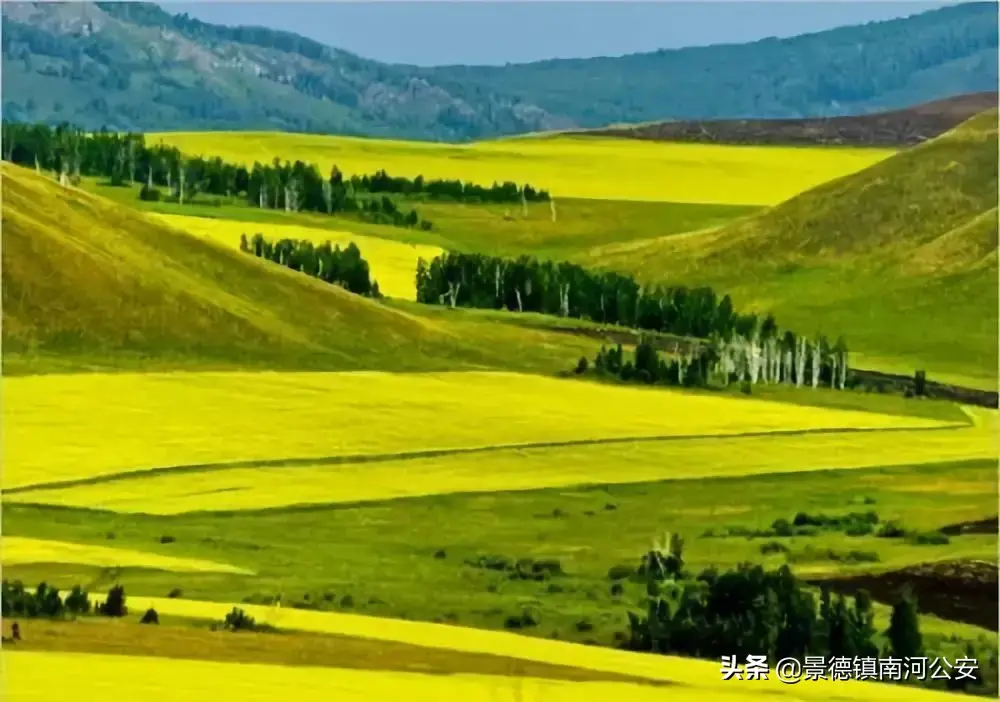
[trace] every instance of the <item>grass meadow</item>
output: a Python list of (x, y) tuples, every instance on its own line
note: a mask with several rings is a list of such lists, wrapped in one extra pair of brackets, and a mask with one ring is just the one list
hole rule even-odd
[(346, 175), (367, 174), (383, 169), (394, 175), (432, 179), (456, 179), (484, 184), (511, 181), (549, 190), (556, 199), (577, 198), (733, 205), (773, 205), (821, 183), (859, 171), (895, 153), (887, 149), (733, 146), (694, 144), (653, 143), (610, 138), (546, 136), (507, 139), (463, 145), (396, 141), (298, 134), (249, 132), (173, 133), (148, 134), (147, 141), (176, 147), (186, 154), (210, 156), (251, 166), (253, 162), (270, 163), (274, 158), (315, 163), (326, 173), (335, 163)]
[[(872, 510), (884, 522), (896, 519), (918, 534), (995, 513), (997, 482), (995, 458), (950, 463), (660, 480), (645, 483), (568, 486), (526, 491), (439, 495), (353, 504), (166, 515), (132, 514), (6, 502), (3, 517), (4, 534), (142, 551), (158, 555), (205, 560), (254, 571), (256, 575), (138, 569), (109, 570), (104, 560), (90, 565), (4, 564), (8, 576), (65, 587), (81, 581), (98, 591), (121, 581), (140, 607), (146, 597), (164, 597), (175, 589), (184, 598), (222, 602), (267, 603), (281, 594), (281, 617), (313, 616), (313, 609), (502, 629), (507, 616), (528, 607), (537, 611), (538, 625), (520, 633), (610, 644), (626, 626), (626, 612), (641, 605), (645, 585), (623, 580), (624, 591), (614, 592), (608, 570), (626, 563), (635, 566), (654, 538), (667, 532), (683, 535), (688, 568), (728, 567), (747, 560), (775, 567), (793, 558), (795, 569), (814, 576), (877, 571), (944, 559), (992, 559), (998, 546), (996, 534), (953, 536), (950, 543), (924, 544), (908, 538), (848, 537), (837, 531), (776, 539), (787, 547), (787, 553), (762, 554), (761, 545), (775, 539), (724, 535), (768, 527), (777, 518), (791, 519), (796, 512), (835, 515)], [(475, 565), (486, 554), (512, 559), (558, 559), (563, 573), (541, 582), (510, 579), (506, 574)], [(932, 633), (971, 635), (965, 625), (938, 624)], [(875, 554), (863, 561), (835, 558), (853, 551)], [(737, 464), (750, 448), (729, 451), (730, 461)], [(195, 617), (196, 613), (166, 609), (175, 614)]]

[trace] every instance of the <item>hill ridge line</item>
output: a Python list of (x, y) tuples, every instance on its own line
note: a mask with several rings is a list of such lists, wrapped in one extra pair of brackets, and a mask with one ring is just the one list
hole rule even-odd
[(935, 426), (914, 427), (852, 428), (824, 428), (713, 434), (662, 435), (599, 438), (433, 449), (376, 454), (343, 454), (326, 456), (273, 459), (253, 459), (156, 467), (85, 478), (30, 484), (3, 490), (8, 494), (19, 494), (144, 478), (163, 474), (208, 472), (246, 468), (288, 468), (376, 463), (508, 451), (563, 448), (581, 446), (704, 440), (709, 439), (732, 439), (816, 435), (916, 431), (951, 431), (974, 428), (975, 423), (954, 421)]

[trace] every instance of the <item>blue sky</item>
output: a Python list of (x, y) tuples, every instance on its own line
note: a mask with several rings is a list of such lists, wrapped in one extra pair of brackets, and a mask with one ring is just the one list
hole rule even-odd
[(380, 61), (421, 65), (468, 64), (498, 65), (547, 59), (610, 56), (668, 48), (751, 41), (771, 36), (786, 37), (840, 26), (901, 17), (950, 4), (946, 2), (866, 2), (862, 1), (738, 2), (712, 1), (690, 2), (544, 2), (539, 0), (516, 2), (389, 2), (385, 1), (312, 3), (286, 2), (160, 2), (169, 12), (185, 12), (203, 21), (234, 25), (257, 25), (290, 31)]

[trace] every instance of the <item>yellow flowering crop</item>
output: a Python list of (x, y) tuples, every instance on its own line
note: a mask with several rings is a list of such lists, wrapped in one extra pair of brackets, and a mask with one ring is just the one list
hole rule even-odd
[(549, 190), (556, 197), (757, 205), (772, 205), (826, 182), (861, 170), (895, 153), (886, 149), (742, 146), (642, 142), (628, 139), (562, 136), (539, 136), (459, 145), (296, 134), (239, 132), (149, 134), (149, 143), (163, 142), (191, 155), (209, 155), (249, 165), (256, 161), (268, 164), (276, 157), (315, 163), (325, 174), (334, 163), (346, 174), (368, 174), (383, 169), (396, 176), (457, 179), (486, 185), (509, 180)]
[(146, 568), (180, 572), (217, 572), (243, 574), (253, 574), (250, 571), (225, 564), (198, 559), (165, 556), (128, 549), (107, 547), (41, 539), (10, 536), (5, 536), (0, 539), (0, 555), (4, 566), (32, 563), (52, 563), (94, 565), (104, 567), (127, 567)]
[(4, 488), (164, 467), (366, 455), (387, 458), (401, 453), (648, 437), (715, 436), (796, 430), (910, 428), (948, 426), (936, 420), (782, 404), (778, 402), (606, 385), (502, 372), (471, 372), (404, 374), (377, 372), (337, 373), (208, 372), (202, 373), (95, 374), (3, 377)]
[(344, 248), (351, 242), (355, 243), (370, 266), (372, 277), (378, 282), (380, 290), (385, 296), (414, 300), (417, 259), (421, 257), (429, 261), (443, 251), (437, 247), (410, 244), (373, 237), (304, 226), (246, 222), (232, 220), (152, 213), (148, 215), (177, 229), (233, 247), (239, 247), (241, 234), (246, 234), (248, 239), (258, 232), (271, 241), (286, 238), (294, 240), (308, 240), (318, 245), (326, 241)]

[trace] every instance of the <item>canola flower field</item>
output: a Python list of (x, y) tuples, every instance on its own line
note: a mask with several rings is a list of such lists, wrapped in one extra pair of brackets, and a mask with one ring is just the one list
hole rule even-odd
[(201, 373), (97, 374), (30, 376), (2, 379), (6, 489), (148, 469), (189, 466), (218, 467), (226, 463), (324, 459), (362, 456), (387, 458), (416, 451), (449, 451), (655, 437), (700, 437), (815, 430), (943, 428), (963, 424), (869, 412), (789, 405), (778, 402), (614, 386), (500, 372), (397, 374), (377, 372), (333, 373), (275, 373), (209, 372)]
[[(238, 664), (139, 657), (3, 651), (8, 700), (63, 700), (66, 688), (56, 680), (74, 679), (75, 696), (89, 700), (105, 696), (110, 689), (128, 699), (167, 699), (202, 700), (235, 699), (281, 699), (293, 688), (297, 699), (314, 700), (428, 700), (457, 699), (488, 702), (500, 700), (561, 702), (616, 699), (659, 700), (666, 698), (693, 702), (708, 698), (725, 702), (764, 699), (810, 700), (921, 701), (952, 699), (944, 694), (906, 687), (848, 681), (810, 681), (788, 686), (774, 679), (763, 681), (723, 681), (718, 663), (597, 648), (511, 634), (443, 625), (247, 605), (245, 610), (258, 620), (294, 630), (334, 633), (450, 650), (481, 653), (634, 676), (667, 686), (612, 682), (568, 682), (527, 678), (469, 675), (434, 676), (406, 673), (248, 664)], [(154, 607), (162, 614), (220, 619), (233, 605), (162, 598), (138, 598), (134, 604)], [(168, 688), (162, 680), (172, 680)]]
[(102, 482), (15, 492), (6, 501), (162, 515), (202, 511), (259, 510), (311, 504), (352, 503), (441, 494), (522, 490), (590, 484), (609, 484), (901, 465), (992, 458), (996, 456), (995, 434), (990, 425), (939, 431), (852, 432), (637, 442), (530, 449), (513, 449), (400, 460), (320, 465), (227, 468), (207, 471), (128, 475)]
[(52, 540), (10, 536), (5, 536), (0, 539), (0, 552), (4, 566), (34, 563), (50, 563), (91, 565), (105, 567), (144, 568), (178, 572), (213, 572), (252, 575), (252, 571), (225, 564), (199, 559), (171, 557), (136, 550), (71, 543)]
[(346, 174), (368, 174), (384, 168), (392, 175), (433, 179), (457, 179), (482, 184), (508, 180), (548, 190), (556, 197), (744, 205), (774, 205), (820, 184), (861, 170), (896, 153), (888, 149), (746, 146), (641, 142), (637, 140), (559, 135), (542, 135), (458, 145), (270, 132), (173, 132), (148, 135), (148, 143), (162, 142), (191, 155), (205, 155), (252, 166), (253, 162), (269, 163), (276, 157), (314, 163), (326, 174), (334, 163)]
[(349, 233), (295, 225), (245, 222), (233, 220), (151, 213), (149, 216), (179, 230), (235, 248), (239, 247), (241, 234), (246, 234), (248, 239), (258, 232), (271, 242), (286, 238), (293, 240), (308, 240), (319, 246), (327, 241), (344, 249), (349, 243), (355, 243), (370, 266), (372, 277), (378, 282), (381, 293), (389, 297), (414, 300), (416, 296), (415, 281), (417, 262), (420, 257), (428, 261), (443, 252), (439, 247), (411, 244)]

